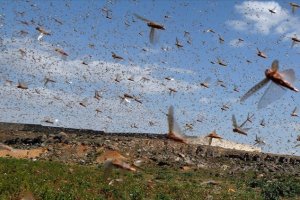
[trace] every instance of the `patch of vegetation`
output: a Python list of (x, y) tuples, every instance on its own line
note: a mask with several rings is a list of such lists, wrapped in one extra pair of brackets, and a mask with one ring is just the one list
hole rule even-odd
[(92, 199), (130, 199), (134, 200), (147, 199), (167, 200), (172, 199), (188, 200), (197, 199), (277, 199), (281, 197), (295, 198), (299, 194), (300, 188), (300, 183), (294, 177), (283, 178), (279, 179), (270, 183), (265, 180), (255, 180), (252, 172), (247, 172), (240, 174), (231, 175), (223, 171), (217, 171), (214, 169), (204, 169), (184, 171), (178, 169), (164, 168), (157, 166), (150, 166), (135, 173), (114, 169), (108, 174), (103, 171), (102, 167), (92, 166), (85, 166), (46, 161), (37, 161), (21, 160), (9, 158), (0, 158), (0, 199), (18, 199), (22, 193), (29, 191), (38, 199), (52, 200), (53, 199), (83, 199), (87, 200)]
[(284, 198), (289, 198), (293, 199), (298, 198), (300, 197), (300, 182), (298, 178), (298, 180), (293, 177), (282, 177), (279, 179), (272, 180), (264, 179), (256, 180), (252, 180), (249, 182), (249, 186), (253, 188), (258, 188), (261, 190), (261, 194), (264, 199), (269, 200), (276, 200)]

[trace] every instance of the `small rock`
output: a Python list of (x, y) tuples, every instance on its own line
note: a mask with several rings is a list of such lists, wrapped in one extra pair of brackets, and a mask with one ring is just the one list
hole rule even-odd
[(181, 166), (183, 167), (179, 167), (184, 171), (188, 171), (191, 170), (191, 167), (187, 166)]
[(178, 153), (178, 154), (181, 158), (185, 158), (185, 155), (181, 153)]
[(222, 164), (221, 169), (225, 171), (226, 170), (230, 167), (227, 165), (223, 165)]

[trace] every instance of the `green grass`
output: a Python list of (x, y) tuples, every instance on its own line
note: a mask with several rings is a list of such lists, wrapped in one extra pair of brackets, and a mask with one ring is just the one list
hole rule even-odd
[[(62, 163), (46, 161), (36, 161), (22, 160), (7, 158), (0, 158), (0, 199), (17, 199), (22, 192), (29, 191), (33, 193), (36, 198), (45, 200), (56, 199), (56, 200), (79, 199), (85, 200), (92, 199), (158, 199), (164, 200), (173, 199), (178, 199), (182, 200), (187, 199), (215, 199), (278, 199), (283, 197), (286, 199), (297, 199), (300, 195), (300, 181), (295, 177), (282, 176), (278, 179), (271, 181), (266, 178), (262, 179), (256, 179), (255, 173), (249, 172), (232, 176), (223, 171), (217, 172), (210, 170), (183, 171), (153, 166), (135, 173), (115, 169), (108, 175), (104, 173), (101, 167), (91, 166), (67, 165)], [(203, 181), (213, 180), (220, 183), (217, 185), (203, 184)], [(123, 181), (116, 181), (110, 186), (108, 177), (112, 179), (120, 179)], [(231, 188), (235, 192), (228, 192)]]

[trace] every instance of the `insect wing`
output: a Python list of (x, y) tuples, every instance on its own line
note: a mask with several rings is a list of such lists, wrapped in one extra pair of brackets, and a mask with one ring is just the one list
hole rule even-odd
[(40, 33), (37, 39), (39, 41), (43, 38), (44, 34), (42, 33)]
[(265, 107), (277, 100), (284, 95), (287, 90), (283, 87), (273, 82), (271, 82), (271, 83), (263, 95), (258, 104), (258, 109), (260, 109)]
[(150, 43), (152, 43), (153, 45), (154, 41), (154, 36), (155, 32), (154, 28), (151, 28), (149, 37), (150, 39)]
[(246, 119), (240, 126), (241, 129), (248, 121), (248, 119)]
[(236, 120), (235, 115), (232, 115), (232, 123), (235, 129), (236, 128), (237, 128), (238, 125), (237, 124)]
[(295, 107), (292, 113), (296, 114), (297, 112), (297, 107)]
[(296, 9), (293, 5), (292, 8), (292, 13), (294, 14)]
[(280, 73), (284, 80), (288, 81), (290, 83), (294, 83), (296, 79), (294, 70), (292, 69), (288, 69), (286, 70), (285, 70), (281, 72)]
[(174, 110), (173, 106), (170, 106), (168, 114), (168, 121), (169, 129), (169, 133), (173, 133), (176, 136), (182, 138), (180, 137), (184, 137), (183, 136), (182, 132), (179, 126), (175, 120), (174, 117)]
[(272, 63), (271, 68), (273, 71), (277, 71), (279, 68), (279, 61), (278, 60), (274, 60)]
[(175, 121), (174, 120), (173, 131), (174, 135), (180, 138), (183, 138), (184, 136), (184, 135), (181, 130), (177, 122)]
[(153, 44), (157, 43), (159, 39), (158, 35), (155, 30), (155, 28), (151, 28), (150, 31), (149, 37), (150, 39), (150, 43)]
[(244, 131), (242, 132), (247, 132), (252, 128), (244, 128), (240, 130)]
[(250, 89), (246, 94), (241, 97), (241, 101), (244, 101), (248, 98), (253, 94), (266, 85), (269, 81), (270, 80), (266, 78), (260, 82)]
[(137, 14), (134, 14), (134, 16), (141, 20), (145, 21), (146, 22), (151, 22), (151, 21)]
[(170, 106), (169, 108), (168, 115), (168, 119), (169, 133), (171, 133), (174, 129), (174, 110), (173, 106)]

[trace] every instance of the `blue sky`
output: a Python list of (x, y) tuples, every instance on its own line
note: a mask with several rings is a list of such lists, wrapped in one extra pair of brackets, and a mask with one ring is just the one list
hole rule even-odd
[[(80, 128), (87, 128), (112, 132), (134, 132), (167, 133), (167, 120), (165, 114), (171, 104), (175, 107), (176, 118), (183, 130), (186, 123), (193, 123), (193, 130), (185, 130), (186, 135), (205, 135), (215, 129), (223, 138), (253, 145), (256, 133), (268, 143), (262, 148), (268, 152), (300, 154), (300, 148), (294, 148), (300, 131), (299, 118), (289, 116), (300, 99), (299, 95), (290, 91), (277, 101), (266, 108), (257, 111), (257, 103), (262, 95), (264, 89), (251, 97), (243, 105), (239, 101), (240, 97), (263, 78), (265, 69), (269, 67), (274, 59), (279, 59), (280, 69), (294, 69), (297, 77), (300, 73), (300, 43), (291, 48), (291, 36), (297, 34), (300, 38), (300, 9), (293, 14), (289, 4), (285, 1), (112, 1), (16, 1), (2, 1), (0, 8), (1, 57), (0, 80), (1, 109), (0, 120), (11, 122), (40, 123), (46, 119), (57, 120), (53, 125)], [(246, 119), (248, 111), (254, 114), (253, 124), (247, 124), (251, 129), (247, 137), (233, 134), (231, 116), (235, 114), (239, 124)], [(149, 38), (150, 30), (146, 23), (136, 18), (134, 13), (164, 25), (166, 30), (156, 30), (159, 41), (150, 45)], [(125, 93), (134, 95), (141, 99), (142, 104), (135, 101), (125, 104), (120, 102), (120, 97)], [(44, 36), (41, 41), (37, 40), (39, 34), (35, 29), (38, 25), (50, 32), (52, 36)], [(57, 48), (62, 49), (70, 55), (65, 60), (53, 50)], [(15, 88), (19, 80), (28, 83), (29, 90)], [(199, 85), (208, 77), (211, 77), (210, 88), (206, 89)], [(258, 48), (265, 52), (269, 58), (264, 59), (256, 55)], [(125, 59), (119, 62), (112, 58), (111, 51), (121, 56)], [(101, 91), (102, 96), (100, 100), (93, 98), (95, 89)], [(218, 58), (227, 63), (226, 68), (214, 63)], [(54, 78), (55, 82), (44, 85), (44, 77)], [(103, 8), (111, 10), (111, 19), (106, 18)], [(176, 36), (183, 45), (183, 48), (176, 48)], [(228, 104), (230, 108), (226, 111), (221, 111), (222, 104)], [(168, 88), (175, 88), (178, 93), (170, 95)], [(263, 118), (267, 122), (264, 128), (258, 125)], [(218, 79), (223, 81), (227, 88), (220, 87)], [(113, 81), (117, 75), (121, 77), (120, 83)], [(19, 35), (20, 30), (27, 31), (28, 35)], [(82, 101), (87, 102), (86, 108), (78, 104)], [(26, 55), (22, 57), (19, 49), (25, 50)], [(232, 91), (235, 85), (239, 87), (239, 92)], [(222, 45), (219, 41), (219, 35), (225, 40)], [(277, 12), (273, 14), (267, 10), (274, 8)], [(165, 77), (173, 77), (174, 81), (167, 81)], [(186, 38), (183, 31), (187, 31), (191, 34)], [(300, 87), (298, 78), (294, 86)], [(151, 81), (141, 81), (144, 76)], [(11, 80), (13, 84), (8, 84), (5, 80)], [(155, 123), (154, 127), (149, 125), (150, 121)], [(206, 32), (212, 28), (215, 33)], [(239, 37), (245, 41), (238, 43)], [(100, 109), (101, 113), (96, 113), (95, 109)], [(82, 65), (83, 60), (89, 65)], [(128, 81), (131, 76), (135, 81)], [(58, 23), (54, 19), (60, 20), (62, 24)], [(27, 21), (28, 26), (21, 22)], [(187, 43), (189, 36), (191, 44)], [(196, 121), (203, 118), (203, 122)]]

